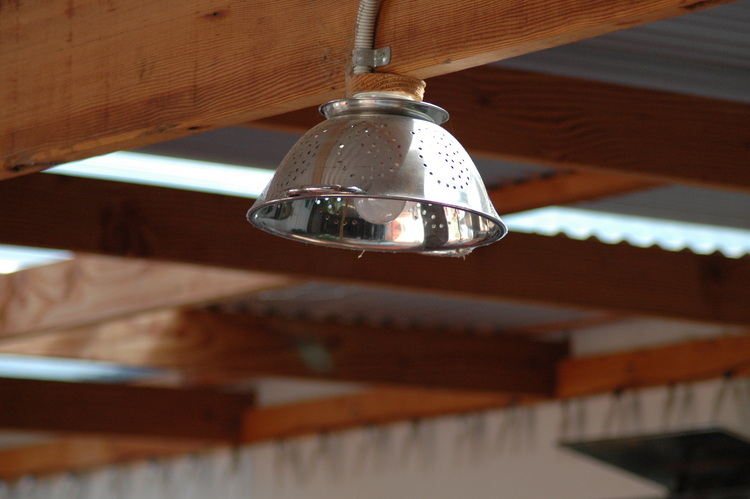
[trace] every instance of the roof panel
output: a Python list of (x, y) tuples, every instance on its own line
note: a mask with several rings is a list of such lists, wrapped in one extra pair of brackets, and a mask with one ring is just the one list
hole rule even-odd
[(551, 323), (563, 323), (592, 320), (603, 314), (558, 307), (533, 305), (427, 293), (421, 292), (312, 281), (299, 285), (260, 293), (239, 304), (234, 305), (262, 314), (321, 321), (333, 320), (345, 323), (361, 323), (373, 326), (390, 326), (408, 328), (417, 326), (421, 328), (491, 332), (513, 331)]
[(746, 102), (750, 101), (750, 0), (736, 2), (633, 28), (506, 60), (497, 64), (503, 66), (664, 90)]
[(680, 221), (745, 229), (750, 229), (750, 195), (742, 193), (683, 186), (665, 186), (607, 198), (601, 200), (578, 203), (576, 207), (599, 211)]

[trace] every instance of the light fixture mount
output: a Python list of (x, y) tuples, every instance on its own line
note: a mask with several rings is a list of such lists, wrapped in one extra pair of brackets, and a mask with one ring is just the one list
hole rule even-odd
[(448, 120), (448, 113), (440, 107), (422, 102), (425, 82), (413, 77), (388, 73), (374, 73), (373, 68), (390, 61), (390, 47), (374, 50), (375, 29), (380, 0), (360, 0), (355, 31), (351, 72), (346, 79), (347, 99), (335, 100), (321, 106), (320, 111), (327, 119), (310, 130), (296, 143), (282, 161), (272, 180), (247, 214), (248, 221), (264, 231), (294, 240), (333, 247), (372, 251), (417, 252), (450, 256), (463, 256), (477, 247), (491, 243), (503, 237), (508, 231), (492, 206), (481, 178), (472, 160), (455, 138), (439, 125)]

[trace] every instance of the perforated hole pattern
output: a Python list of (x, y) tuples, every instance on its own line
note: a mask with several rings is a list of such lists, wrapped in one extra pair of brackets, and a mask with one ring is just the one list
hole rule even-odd
[[(418, 163), (425, 171), (426, 180), (430, 179), (437, 185), (447, 190), (463, 190), (471, 185), (474, 168), (466, 153), (451, 135), (438, 126), (427, 122), (406, 117), (385, 115), (374, 117), (341, 117), (330, 119), (316, 126), (296, 144), (282, 163), (284, 171), (278, 171), (281, 176), (276, 188), (284, 190), (302, 185), (320, 184), (356, 185), (368, 190), (379, 178), (388, 183), (388, 176), (394, 176), (407, 162)], [(324, 177), (314, 179), (315, 164), (328, 162)]]

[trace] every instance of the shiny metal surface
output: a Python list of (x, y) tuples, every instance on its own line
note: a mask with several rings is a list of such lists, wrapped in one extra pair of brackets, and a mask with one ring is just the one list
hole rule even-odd
[(489, 200), (483, 183), (470, 157), (455, 139), (435, 122), (447, 120), (447, 113), (437, 106), (408, 100), (375, 98), (337, 100), (321, 106), (321, 111), (329, 118), (312, 129), (298, 141), (283, 160), (270, 184), (248, 213), (248, 220), (259, 228), (278, 235), (307, 242), (361, 250), (466, 253), (471, 248), (490, 243), (502, 237), (507, 231)]
[(444, 109), (429, 103), (397, 98), (380, 97), (375, 94), (368, 95), (362, 94), (365, 96), (359, 98), (334, 100), (320, 106), (319, 111), (328, 119), (349, 115), (356, 115), (360, 116), (389, 114), (412, 117), (421, 120), (425, 120), (437, 125), (445, 123), (449, 118), (449, 114)]

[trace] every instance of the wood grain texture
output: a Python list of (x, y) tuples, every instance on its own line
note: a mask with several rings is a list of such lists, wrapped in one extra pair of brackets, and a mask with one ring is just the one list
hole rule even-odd
[(0, 343), (0, 352), (98, 360), (133, 366), (159, 367), (178, 371), (193, 383), (214, 384), (261, 375), (284, 376), (339, 381), (550, 396), (554, 392), (556, 363), (567, 353), (566, 344), (541, 342), (510, 336), (482, 336), (426, 330), (422, 331), (301, 321), (194, 310), (180, 312), (148, 314), (96, 326), (27, 337), (8, 338)]
[[(4, 5), (0, 23), (0, 76), (0, 102), (5, 111), (0, 118), (0, 178), (6, 178), (89, 156), (150, 144), (218, 127), (232, 125), (320, 103), (342, 95), (354, 28), (356, 2), (289, 0), (230, 1), (210, 0), (124, 0), (98, 1), (30, 0)], [(383, 70), (422, 78), (447, 73), (600, 34), (662, 19), (725, 2), (696, 0), (610, 0), (606, 2), (523, 0), (494, 1), (486, 0), (417, 0), (398, 4), (386, 3), (378, 19), (377, 46), (391, 46), (395, 58)]]
[[(479, 0), (459, 3), (449, 0), (435, 0), (409, 8), (402, 3), (384, 2), (378, 21), (375, 46), (391, 46), (394, 54), (391, 65), (382, 66), (381, 70), (424, 78), (449, 73), (615, 31), (723, 4), (729, 2), (725, 0), (696, 1), (692, 0), (617, 0), (589, 2), (577, 0), (561, 0), (556, 2), (515, 0), (499, 2), (492, 0)], [(419, 54), (418, 61), (407, 56), (406, 51)]]
[[(428, 79), (425, 100), (444, 107), (452, 116), (446, 126), (470, 153), (490, 158), (543, 165), (566, 170), (575, 169), (600, 174), (599, 179), (590, 181), (600, 185), (606, 174), (612, 175), (614, 193), (627, 182), (647, 188), (649, 182), (666, 182), (744, 190), (750, 189), (750, 171), (746, 166), (750, 161), (750, 104), (724, 101), (572, 78), (493, 67), (482, 67)], [(322, 120), (316, 110), (306, 109), (261, 120), (249, 125), (301, 133)]]
[(143, 437), (170, 437), (230, 443), (238, 441), (243, 412), (254, 404), (252, 397), (247, 395), (224, 394), (206, 391), (89, 383), (74, 383), (0, 378), (0, 428), (52, 432), (70, 432), (99, 435), (127, 435)]
[(283, 240), (250, 227), (244, 217), (250, 201), (233, 197), (48, 175), (33, 175), (0, 183), (0, 210), (23, 213), (23, 217), (9, 217), (0, 224), (0, 242), (67, 249), (87, 252), (197, 263), (248, 270), (476, 296), (488, 299), (516, 300), (604, 310), (621, 313), (678, 318), (730, 324), (750, 324), (750, 258), (728, 259), (719, 254), (705, 255), (630, 247), (626, 244), (608, 245), (593, 240), (585, 241), (513, 233), (499, 243), (479, 249), (465, 259), (437, 259), (420, 255), (369, 253), (360, 258), (358, 252), (317, 247)]
[[(175, 330), (182, 312), (178, 309), (168, 309), (155, 312), (147, 312), (105, 322), (36, 334), (26, 334), (0, 338), (0, 353), (67, 358), (106, 362), (130, 366), (146, 367), (178, 368), (191, 365), (190, 357), (207, 355), (207, 351), (203, 349), (199, 340), (194, 342), (192, 338), (179, 336)], [(169, 360), (174, 356), (178, 360)], [(218, 337), (212, 340), (218, 342)]]
[(202, 304), (291, 284), (292, 280), (283, 276), (142, 260), (114, 258), (96, 255), (79, 255), (75, 259), (0, 276), (0, 336), (9, 336), (55, 329), (68, 328), (124, 316), (128, 314), (169, 307)]
[(497, 87), (493, 68), (478, 68), (464, 73), (461, 83), (465, 91), (456, 93), (456, 85), (447, 78), (428, 82), (427, 100), (433, 99), (437, 103), (450, 99), (453, 131), (466, 147), (478, 154), (557, 167), (596, 171), (602, 173), (618, 173), (651, 182), (667, 182), (750, 191), (750, 172), (746, 166), (750, 160), (750, 104), (733, 102), (588, 81), (572, 78), (536, 75), (532, 73), (504, 71), (502, 88)]
[(750, 335), (742, 335), (695, 341), (655, 348), (643, 349), (596, 356), (566, 359), (559, 364), (559, 383), (557, 396), (561, 398), (577, 397), (626, 389), (677, 384), (717, 378), (728, 374), (742, 376), (750, 375)]

